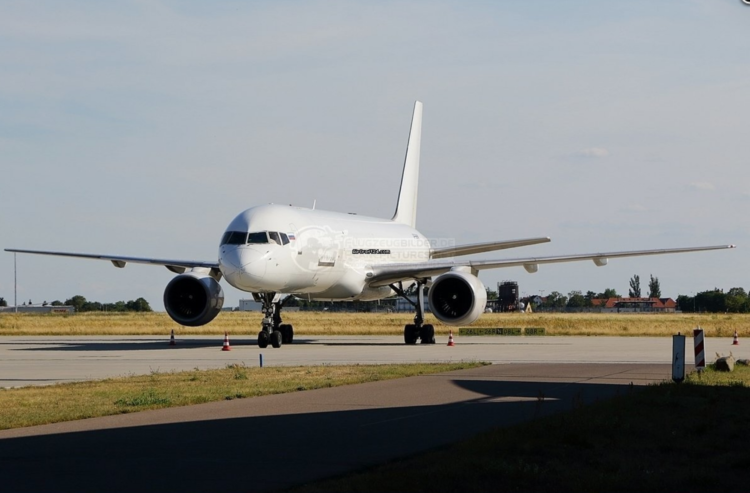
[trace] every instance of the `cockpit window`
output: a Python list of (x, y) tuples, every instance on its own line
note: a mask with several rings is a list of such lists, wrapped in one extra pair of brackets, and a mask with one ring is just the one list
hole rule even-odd
[(281, 245), (281, 241), (278, 233), (276, 232), (269, 232), (268, 235), (271, 241), (271, 242), (275, 242), (276, 244)]
[(226, 231), (222, 239), (221, 245), (227, 245), (225, 244), (236, 245), (244, 245), (246, 242), (247, 234), (246, 232), (230, 231)]
[(279, 233), (282, 241), (283, 245), (286, 245), (290, 243), (290, 242), (286, 234), (284, 233)]
[(264, 244), (268, 243), (268, 237), (266, 232), (254, 232), (249, 234), (247, 238), (247, 244)]

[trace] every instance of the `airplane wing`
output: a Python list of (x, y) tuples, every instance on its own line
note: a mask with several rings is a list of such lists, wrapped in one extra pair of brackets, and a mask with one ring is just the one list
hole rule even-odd
[(505, 249), (514, 248), (550, 242), (552, 240), (548, 237), (543, 237), (539, 238), (535, 238), (503, 241), (499, 242), (491, 242), (461, 245), (452, 247), (438, 248), (433, 250), (431, 254), (431, 259), (437, 259), (481, 253)]
[(447, 272), (456, 267), (468, 267), (476, 271), (490, 269), (522, 266), (530, 273), (537, 272), (539, 264), (545, 264), (591, 260), (598, 266), (607, 265), (609, 258), (616, 258), (681, 253), (727, 249), (735, 248), (735, 245), (712, 246), (615, 252), (609, 252), (567, 255), (546, 257), (533, 257), (499, 260), (465, 261), (461, 262), (453, 261), (438, 261), (432, 260), (419, 263), (406, 263), (373, 265), (367, 275), (370, 287), (386, 286), (395, 282), (413, 279), (426, 279)]
[(93, 254), (58, 252), (30, 250), (12, 249), (5, 249), (6, 252), (72, 257), (93, 259), (110, 261), (115, 267), (124, 268), (127, 263), (135, 263), (157, 265), (163, 266), (173, 272), (180, 274), (191, 268), (205, 268), (218, 270), (219, 266), (218, 262), (195, 261), (164, 259), (116, 256)]

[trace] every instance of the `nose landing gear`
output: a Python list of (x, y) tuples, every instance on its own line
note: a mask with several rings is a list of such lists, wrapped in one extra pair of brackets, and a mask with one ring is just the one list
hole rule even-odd
[(276, 293), (261, 293), (256, 296), (256, 301), (259, 297), (263, 305), (263, 309), (264, 317), (262, 323), (262, 329), (258, 335), (258, 347), (263, 348), (268, 347), (269, 343), (275, 348), (279, 348), (284, 344), (289, 344), (293, 343), (294, 331), (292, 324), (282, 324), (281, 311), (286, 302), (292, 298), (291, 294), (281, 301)]

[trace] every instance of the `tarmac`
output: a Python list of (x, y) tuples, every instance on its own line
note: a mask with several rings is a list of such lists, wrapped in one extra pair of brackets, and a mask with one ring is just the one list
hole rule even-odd
[(0, 431), (0, 481), (3, 491), (12, 492), (215, 492), (255, 492), (274, 491), (391, 461), (466, 438), (495, 427), (506, 427), (529, 419), (571, 409), (580, 404), (632, 391), (638, 386), (665, 379), (670, 371), (670, 365), (638, 364), (559, 364), (494, 365), (442, 374), (183, 407), (12, 430)]
[[(221, 351), (223, 337), (192, 337), (177, 340), (177, 346), (169, 346), (167, 337), (0, 337), (0, 375), (4, 386), (38, 385), (140, 373), (222, 367), (234, 363), (258, 365), (261, 353), (267, 366), (472, 360), (492, 362), (490, 366), (441, 374), (129, 414), (11, 430), (0, 431), (0, 489), (4, 492), (169, 491), (192, 492), (215, 491), (273, 491), (391, 461), (473, 436), (478, 433), (574, 408), (582, 403), (608, 398), (671, 377), (672, 338), (558, 337), (456, 337), (456, 347), (446, 347), (447, 337), (439, 338), (436, 345), (405, 346), (400, 337), (298, 337), (293, 345), (259, 350), (253, 338), (232, 338), (232, 351)], [(732, 341), (707, 339), (709, 361), (714, 352), (750, 358), (750, 347), (730, 345)], [(693, 341), (687, 338), (688, 356)]]
[[(177, 337), (176, 346), (169, 346), (169, 337), (139, 336), (79, 337), (40, 336), (0, 337), (0, 387), (14, 387), (107, 378), (111, 377), (196, 369), (223, 368), (230, 364), (259, 365), (262, 354), (264, 366), (314, 365), (331, 364), (484, 361), (496, 364), (521, 363), (633, 363), (672, 364), (672, 337), (565, 337), (529, 336), (455, 336), (456, 346), (447, 348), (447, 336), (441, 336), (435, 345), (403, 345), (403, 336), (296, 336), (294, 344), (273, 348), (259, 349), (254, 336), (230, 336), (231, 351), (221, 351), (224, 336), (199, 336)], [(750, 358), (750, 345), (731, 346), (731, 338), (706, 338), (706, 358), (713, 361), (715, 351), (725, 355), (732, 351), (737, 358)], [(692, 338), (686, 338), (687, 361), (692, 361)]]

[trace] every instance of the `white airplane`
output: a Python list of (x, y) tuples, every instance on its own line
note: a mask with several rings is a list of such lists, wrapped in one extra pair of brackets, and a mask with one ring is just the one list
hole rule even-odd
[[(12, 252), (110, 260), (116, 267), (123, 268), (128, 262), (161, 265), (178, 274), (167, 286), (164, 293), (164, 307), (174, 321), (185, 326), (201, 326), (213, 320), (222, 309), (224, 296), (220, 281), (222, 277), (235, 288), (251, 293), (255, 300), (262, 302), (264, 316), (257, 343), (262, 349), (270, 344), (276, 348), (293, 341), (294, 327), (282, 323), (281, 312), (286, 302), (293, 297), (329, 301), (376, 300), (396, 296), (406, 298), (415, 308), (414, 323), (404, 326), (404, 342), (408, 344), (435, 342), (433, 325), (424, 323), (424, 287), (429, 286), (429, 303), (435, 318), (448, 325), (472, 324), (485, 311), (487, 290), (477, 276), (480, 270), (522, 266), (530, 273), (537, 272), (539, 264), (592, 260), (597, 266), (605, 266), (613, 258), (726, 249), (735, 245), (566, 255), (478, 261), (449, 259), (454, 257), (550, 242), (550, 237), (545, 237), (454, 246), (434, 247), (415, 227), (421, 138), (422, 102), (415, 102), (396, 211), (391, 220), (274, 204), (254, 207), (239, 214), (229, 225), (220, 242), (218, 261), (193, 261), (12, 249), (5, 250)], [(405, 291), (416, 285), (417, 301), (413, 303)]]

